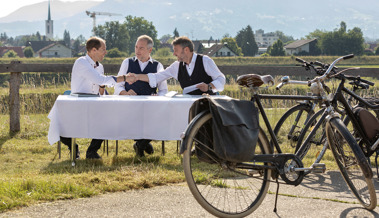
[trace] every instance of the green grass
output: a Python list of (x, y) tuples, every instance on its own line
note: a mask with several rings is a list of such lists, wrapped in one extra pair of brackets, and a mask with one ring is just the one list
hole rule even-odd
[[(9, 136), (9, 116), (7, 112), (7, 104), (0, 104), (0, 164), (0, 213), (4, 211), (34, 204), (62, 199), (72, 199), (97, 195), (103, 193), (147, 188), (172, 183), (185, 182), (182, 164), (181, 156), (176, 154), (176, 141), (166, 142), (166, 156), (161, 155), (161, 141), (153, 141), (155, 153), (144, 158), (137, 158), (132, 147), (134, 141), (130, 140), (119, 141), (119, 154), (115, 157), (115, 142), (110, 140), (109, 155), (100, 150), (103, 160), (101, 161), (78, 160), (76, 167), (71, 167), (68, 149), (62, 144), (62, 158), (58, 159), (56, 144), (49, 145), (47, 139), (49, 124), (48, 113), (55, 101), (56, 97), (70, 87), (68, 80), (63, 77), (59, 79), (38, 79), (42, 74), (35, 74), (35, 76), (24, 79), (20, 89), (21, 99), (21, 131), (13, 136)], [(267, 111), (272, 127), (287, 109), (285, 108), (297, 103), (285, 101), (264, 101), (265, 108), (273, 108)], [(221, 94), (243, 99), (250, 99), (250, 93), (245, 89), (241, 91), (232, 78)], [(308, 91), (306, 86), (286, 86), (279, 92), (285, 94), (304, 94)], [(78, 139), (79, 148), (83, 158), (90, 141), (90, 139)], [(333, 158), (329, 152), (322, 162), (326, 163), (327, 169), (336, 169)], [(0, 91), (1, 102), (6, 102), (9, 91), (9, 87), (2, 87)], [(261, 91), (270, 94), (277, 94), (276, 88), (272, 87)], [(171, 85), (168, 90), (182, 90), (178, 85)], [(366, 94), (378, 96), (378, 89), (372, 92)], [(310, 165), (310, 160), (304, 160), (306, 166)], [(370, 79), (379, 86), (378, 80)], [(113, 94), (113, 89), (109, 89), (109, 93)], [(331, 84), (331, 88), (336, 85)]]

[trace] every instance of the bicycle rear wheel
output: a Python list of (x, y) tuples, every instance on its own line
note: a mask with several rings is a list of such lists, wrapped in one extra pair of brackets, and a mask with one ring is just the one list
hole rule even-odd
[(299, 136), (303, 128), (313, 113), (314, 113), (311, 108), (309, 104), (300, 104), (291, 108), (286, 112), (282, 116), (277, 123), (274, 129), (274, 133), (277, 137), (278, 143), (280, 147), (282, 153), (288, 153), (295, 154), (296, 150), (296, 146), (299, 139)]
[[(194, 118), (187, 129), (185, 138), (182, 146), (187, 146), (183, 154), (183, 167), (187, 183), (191, 192), (200, 205), (210, 213), (218, 217), (243, 217), (248, 215), (258, 208), (265, 196), (269, 187), (270, 170), (257, 170), (239, 169), (234, 164), (222, 163), (216, 159), (212, 161), (202, 161), (195, 155), (194, 149), (203, 150), (207, 148), (213, 149), (213, 143), (211, 127), (212, 125), (212, 117), (209, 111), (201, 113)], [(259, 139), (256, 147), (255, 154), (265, 154), (269, 153), (269, 143), (266, 136), (261, 130), (259, 134)]]
[(357, 199), (366, 209), (373, 210), (376, 206), (377, 199), (372, 179), (372, 171), (362, 151), (349, 131), (339, 118), (333, 118), (328, 122), (326, 124), (326, 131), (327, 139), (341, 173), (347, 184)]

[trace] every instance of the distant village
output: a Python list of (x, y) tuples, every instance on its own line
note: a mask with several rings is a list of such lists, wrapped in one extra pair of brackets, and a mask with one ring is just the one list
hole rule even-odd
[[(0, 57), (18, 57), (22, 58), (26, 57), (45, 58), (67, 58), (79, 56), (86, 53), (84, 45), (85, 40), (83, 36), (82, 39), (79, 43), (72, 39), (54, 40), (54, 23), (51, 18), (50, 7), (50, 3), (49, 1), (48, 10), (48, 16), (45, 22), (45, 35), (40, 35), (37, 31), (37, 36), (38, 40), (27, 40), (23, 46), (12, 46), (7, 40), (6, 33), (1, 33), (0, 40)], [(210, 37), (210, 39), (204, 40), (193, 40), (195, 52), (201, 54), (207, 55), (211, 57), (226, 57), (241, 56), (226, 43), (222, 43), (221, 40)], [(317, 38), (309, 39), (294, 40), (291, 36), (292, 41), (282, 44), (282, 53), (276, 56), (295, 55), (320, 55), (317, 46)], [(261, 29), (255, 31), (254, 36), (255, 42), (258, 48), (257, 52), (253, 56), (257, 57), (267, 55), (268, 51), (280, 38), (275, 32), (266, 33)], [(369, 55), (377, 55), (378, 45), (375, 43), (365, 43), (364, 54)], [(166, 38), (164, 41), (162, 37), (160, 41), (160, 46), (156, 49), (165, 48), (169, 48), (172, 52), (172, 47)], [(31, 38), (30, 36), (16, 36), (16, 40), (24, 37)]]

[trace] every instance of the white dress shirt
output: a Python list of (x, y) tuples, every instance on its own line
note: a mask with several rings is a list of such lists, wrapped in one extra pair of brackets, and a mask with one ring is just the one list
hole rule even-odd
[[(168, 92), (167, 81), (165, 80), (158, 82), (158, 95), (161, 96), (165, 95)], [(118, 75), (124, 75), (128, 73), (127, 71), (129, 67), (129, 57), (122, 62)], [(125, 88), (125, 82), (120, 82), (115, 85), (114, 95), (119, 95), (121, 91), (126, 91)], [(148, 61), (144, 62), (142, 62), (136, 58), (134, 59), (138, 60), (138, 61), (141, 71), (143, 71), (148, 64), (149, 62), (153, 63), (153, 59), (150, 57)], [(158, 62), (157, 71), (158, 72), (165, 70), (162, 64)], [(132, 72), (130, 73), (134, 73), (136, 72)], [(153, 88), (156, 87), (155, 85)]]
[[(205, 55), (203, 55), (203, 63), (205, 72), (211, 77), (213, 81), (211, 82), (215, 87), (216, 88), (211, 91), (215, 92), (224, 90), (225, 81), (226, 82), (224, 74), (221, 72), (213, 60), (209, 57)], [(165, 69), (165, 70), (158, 73), (148, 73), (149, 83), (151, 87), (156, 87), (156, 84), (164, 80), (166, 80), (172, 77), (176, 79), (177, 81), (178, 77), (179, 67), (180, 62), (179, 61), (175, 61), (175, 62)], [(197, 56), (197, 54), (193, 52), (193, 56), (190, 64), (188, 65), (184, 63), (182, 63), (186, 65), (187, 71), (190, 77), (192, 74), (194, 69)]]
[(95, 62), (87, 55), (82, 57), (81, 57), (76, 60), (73, 66), (72, 72), (71, 87), (71, 93), (80, 93), (99, 94), (99, 85), (115, 86), (116, 82), (112, 76), (104, 76), (104, 70), (103, 65), (99, 63), (98, 67)]

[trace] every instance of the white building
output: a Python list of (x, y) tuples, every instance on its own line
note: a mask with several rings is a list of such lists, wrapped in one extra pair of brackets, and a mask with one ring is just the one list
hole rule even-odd
[(72, 57), (72, 50), (66, 46), (62, 44), (57, 42), (58, 43), (53, 43), (35, 52), (35, 57), (39, 57), (56, 58)]
[(260, 29), (255, 31), (255, 40), (259, 48), (260, 47), (267, 47), (271, 45), (276, 42), (279, 38), (280, 37), (275, 34), (277, 33), (264, 33), (264, 30)]

